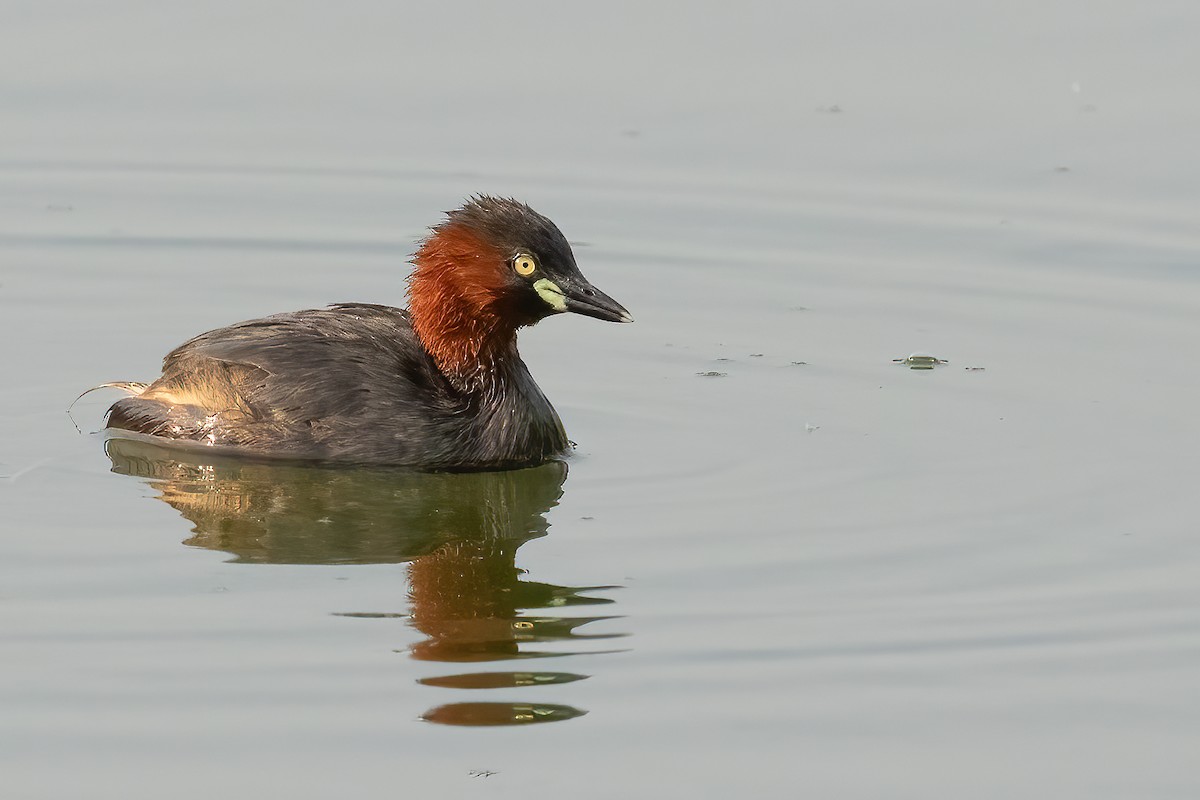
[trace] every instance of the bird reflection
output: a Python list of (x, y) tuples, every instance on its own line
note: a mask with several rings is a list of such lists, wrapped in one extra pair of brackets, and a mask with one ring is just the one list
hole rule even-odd
[[(406, 620), (425, 637), (410, 647), (409, 656), (420, 661), (460, 664), (537, 659), (611, 650), (579, 649), (585, 641), (624, 635), (582, 633), (581, 627), (613, 616), (571, 616), (558, 613), (566, 607), (612, 603), (609, 599), (588, 594), (613, 586), (571, 587), (524, 580), (515, 560), (519, 546), (548, 532), (547, 512), (558, 503), (567, 474), (566, 464), (555, 462), (524, 470), (455, 474), (414, 472), (386, 469), (350, 469), (248, 461), (164, 448), (141, 440), (111, 437), (105, 444), (114, 472), (146, 478), (162, 499), (195, 525), (185, 544), (231, 553), (240, 562), (279, 564), (371, 564), (408, 562), (410, 612), (360, 611), (345, 616)], [(459, 702), (436, 706), (422, 716), (433, 723), (476, 726), (515, 725), (571, 719), (587, 712), (570, 706), (532, 702)], [(456, 689), (521, 689), (580, 680), (588, 676), (566, 672), (527, 670), (470, 672), (422, 678), (422, 685)]]

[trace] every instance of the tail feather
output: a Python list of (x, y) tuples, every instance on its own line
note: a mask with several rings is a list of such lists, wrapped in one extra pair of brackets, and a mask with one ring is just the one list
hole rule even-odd
[(140, 395), (148, 388), (150, 384), (140, 382), (126, 381), (115, 381), (105, 383), (89, 388), (76, 397), (68, 407), (67, 412), (69, 413), (75, 404), (85, 396), (95, 391), (106, 388), (114, 388), (125, 392), (128, 396), (135, 397)]
[[(100, 389), (109, 388), (114, 388), (122, 391), (131, 397), (135, 397), (139, 396), (148, 388), (150, 384), (140, 382), (128, 381), (115, 381), (101, 384), (90, 388), (86, 390), (73, 400), (66, 410), (66, 412), (71, 419), (73, 424), (75, 424), (71, 412), (75, 404), (85, 396)], [(74, 426), (79, 430), (78, 425)]]
[(150, 384), (140, 382), (128, 381), (115, 381), (101, 384), (84, 391), (76, 400), (80, 399), (90, 393), (97, 390), (105, 388), (114, 388), (125, 392), (130, 396), (139, 396), (148, 388)]

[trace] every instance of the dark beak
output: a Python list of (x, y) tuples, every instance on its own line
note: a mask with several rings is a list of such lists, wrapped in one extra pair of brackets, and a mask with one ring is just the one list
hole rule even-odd
[(623, 306), (609, 296), (597, 289), (584, 279), (562, 286), (567, 311), (584, 315), (607, 321), (627, 323), (633, 322), (633, 318)]

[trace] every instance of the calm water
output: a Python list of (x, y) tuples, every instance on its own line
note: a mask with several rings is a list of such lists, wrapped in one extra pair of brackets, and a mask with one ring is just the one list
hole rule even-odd
[[(0, 48), (0, 340), (0, 776), (10, 798), (386, 797), (395, 795), (637, 797), (1182, 798), (1200, 795), (1200, 568), (1193, 495), (1200, 464), (1198, 321), (1200, 306), (1200, 106), (1194, 102), (1200, 8), (1192, 3), (1011, 3), (985, 12), (934, 1), (793, 7), (482, 5), (407, 11), (389, 4), (208, 4), (190, 9), (134, 3), (7, 4)], [(293, 468), (189, 459), (97, 435), (109, 396), (91, 395), (63, 413), (80, 390), (111, 379), (151, 379), (164, 352), (196, 332), (257, 315), (348, 300), (400, 303), (411, 244), (445, 210), (475, 191), (517, 195), (558, 221), (587, 276), (633, 311), (635, 326), (556, 317), (522, 335), (522, 353), (579, 446), (569, 464), (502, 474), (454, 476)], [(949, 361), (929, 371), (893, 362), (918, 350)]]

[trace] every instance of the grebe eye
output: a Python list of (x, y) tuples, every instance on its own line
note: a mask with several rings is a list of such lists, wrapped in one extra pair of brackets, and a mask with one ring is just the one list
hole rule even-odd
[(532, 256), (525, 254), (520, 254), (513, 258), (513, 266), (515, 271), (521, 276), (526, 277), (531, 276), (536, 269), (536, 263)]

